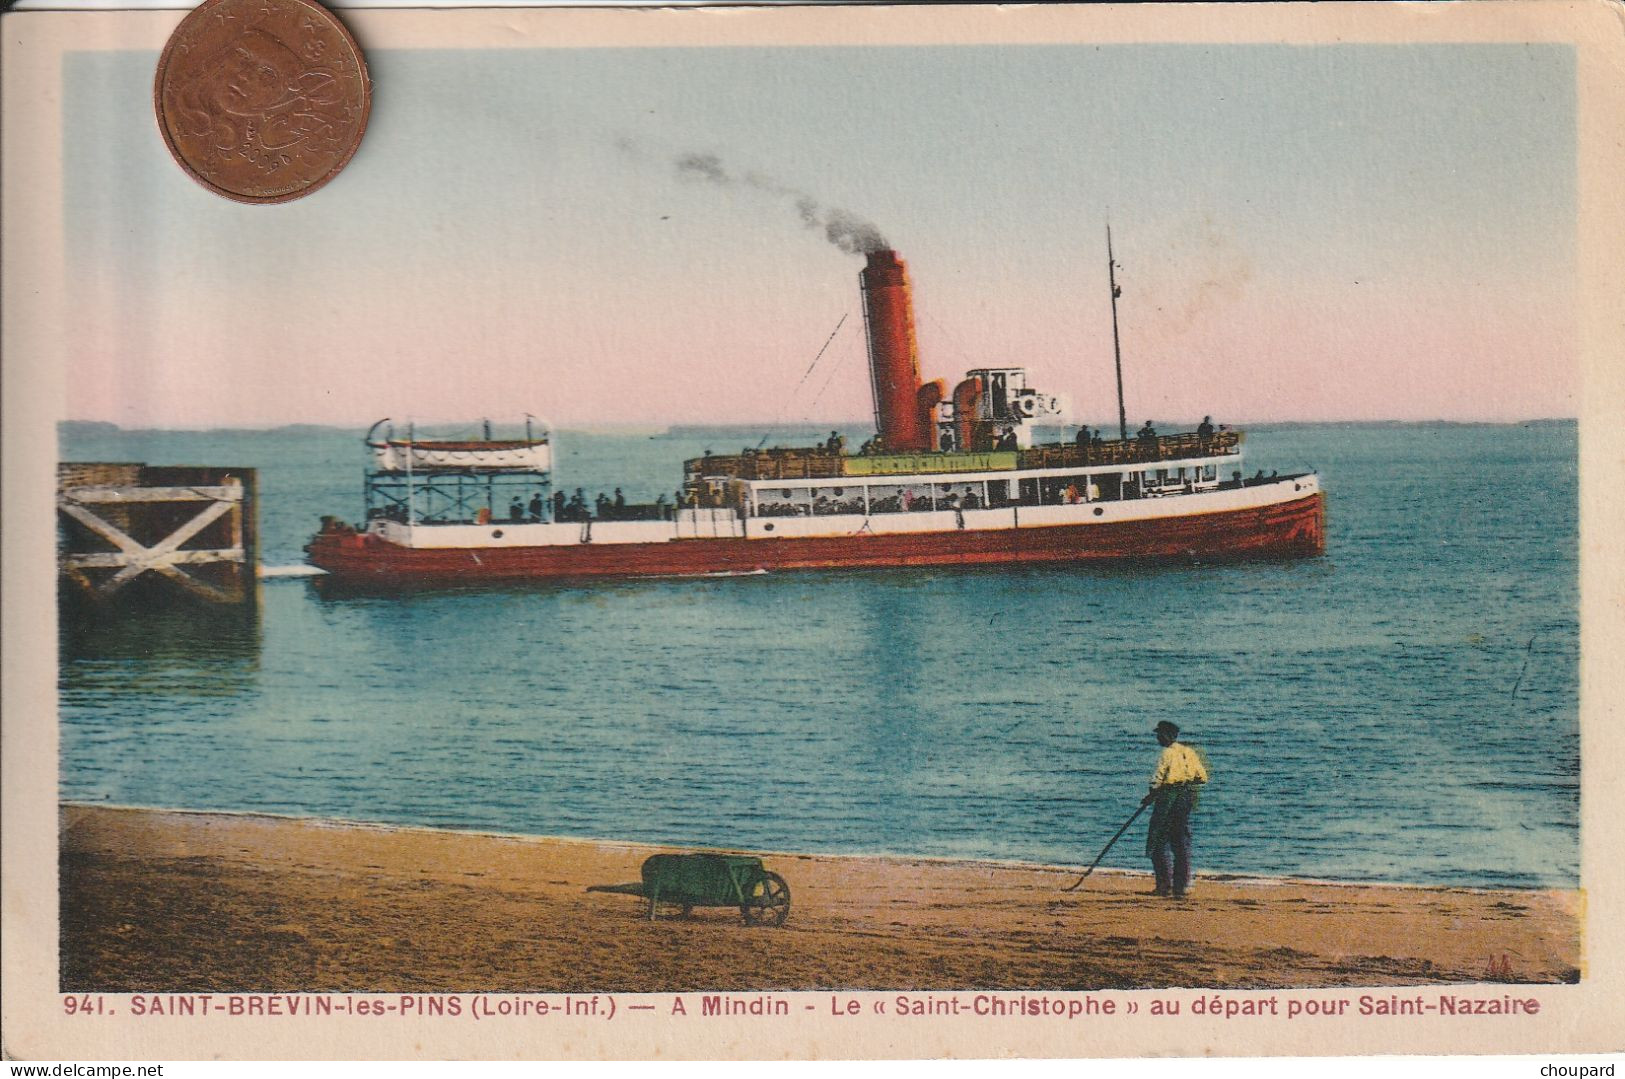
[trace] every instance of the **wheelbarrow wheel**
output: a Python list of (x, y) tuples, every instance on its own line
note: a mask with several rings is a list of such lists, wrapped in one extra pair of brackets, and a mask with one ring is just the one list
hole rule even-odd
[(747, 925), (761, 925), (782, 926), (786, 920), (790, 909), (790, 890), (783, 878), (773, 872), (766, 872), (748, 887), (741, 912)]

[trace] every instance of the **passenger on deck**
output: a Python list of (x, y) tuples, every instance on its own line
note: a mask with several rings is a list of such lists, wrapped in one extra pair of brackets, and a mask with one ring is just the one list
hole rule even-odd
[(1086, 425), (1081, 425), (1075, 439), (1075, 445), (1080, 449), (1086, 449), (1090, 444), (1091, 439), (1090, 430)]
[(521, 500), (518, 496), (514, 496), (511, 500), (509, 508), (509, 520), (512, 522), (523, 522), (525, 515), (525, 509)]
[(965, 495), (962, 506), (963, 509), (979, 509), (981, 504), (980, 500), (974, 492), (970, 492)]
[(552, 504), (553, 520), (557, 522), (565, 520), (566, 508), (566, 497), (562, 490), (554, 493), (552, 497)]
[(1149, 419), (1137, 433), (1137, 446), (1141, 459), (1156, 459), (1159, 455), (1159, 450), (1157, 434)]
[(618, 486), (614, 491), (613, 506), (616, 518), (621, 518), (625, 516), (626, 500), (621, 490)]
[(939, 448), (943, 453), (953, 452), (955, 448), (955, 437), (952, 429), (946, 429), (942, 431), (939, 440)]
[(528, 512), (530, 522), (540, 522), (543, 516), (545, 504), (542, 494), (538, 491), (532, 497), (529, 503)]
[(1204, 416), (1202, 423), (1198, 426), (1197, 431), (1198, 436), (1204, 443), (1213, 437), (1214, 431), (1214, 427), (1211, 421), (1211, 416)]

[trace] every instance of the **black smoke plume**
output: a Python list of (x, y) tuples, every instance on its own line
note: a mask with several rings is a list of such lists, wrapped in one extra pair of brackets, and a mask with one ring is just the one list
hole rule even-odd
[(736, 174), (730, 171), (715, 153), (688, 152), (676, 156), (674, 164), (679, 177), (703, 181), (725, 187), (745, 187), (791, 201), (802, 223), (808, 228), (821, 231), (828, 241), (848, 254), (861, 254), (889, 248), (889, 244), (874, 224), (844, 209), (826, 206), (806, 192), (759, 173), (752, 172)]

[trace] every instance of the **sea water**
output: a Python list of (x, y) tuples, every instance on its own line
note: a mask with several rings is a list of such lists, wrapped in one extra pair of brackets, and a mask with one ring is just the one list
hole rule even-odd
[[(64, 624), (60, 673), (61, 797), (72, 800), (195, 809), (242, 810), (481, 830), (784, 851), (883, 852), (1076, 864), (1089, 862), (1137, 806), (1158, 753), (1152, 726), (1171, 718), (1208, 757), (1213, 777), (1195, 818), (1198, 870), (1465, 885), (1574, 885), (1578, 878), (1577, 428), (1572, 422), (1519, 425), (1281, 425), (1250, 430), (1247, 469), (1319, 470), (1328, 494), (1328, 546), (1324, 558), (1216, 565), (825, 572), (494, 588), (364, 598), (327, 595), (309, 578), (269, 576), (251, 618), (166, 616)], [(258, 468), (264, 565), (296, 567), (321, 514), (359, 518), (363, 458), (357, 432), (317, 428), (182, 433), (64, 425), (61, 458)], [(682, 458), (754, 444), (760, 431), (561, 434), (558, 484), (648, 501), (678, 485)], [(1107, 866), (1146, 867), (1138, 828), (1108, 855)]]

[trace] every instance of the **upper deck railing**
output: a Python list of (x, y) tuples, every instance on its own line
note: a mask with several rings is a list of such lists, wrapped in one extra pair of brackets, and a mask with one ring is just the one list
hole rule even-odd
[(731, 477), (747, 480), (798, 480), (898, 474), (930, 474), (1125, 465), (1229, 455), (1237, 452), (1244, 433), (1237, 431), (1220, 431), (1206, 437), (1193, 432), (1139, 439), (1057, 443), (1016, 451), (952, 452), (895, 455), (840, 455), (821, 448), (770, 449), (734, 455), (711, 455), (684, 462), (687, 477)]
[(1019, 469), (1044, 469), (1107, 465), (1125, 465), (1221, 456), (1237, 452), (1244, 433), (1238, 431), (1223, 431), (1205, 436), (1192, 432), (1161, 436), (1150, 439), (1108, 440), (1088, 443), (1056, 443), (1019, 451)]

